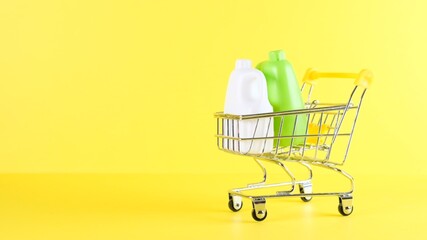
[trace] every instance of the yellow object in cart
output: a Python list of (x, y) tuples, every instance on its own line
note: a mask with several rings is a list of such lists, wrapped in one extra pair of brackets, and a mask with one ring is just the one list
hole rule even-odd
[[(330, 125), (326, 124), (323, 124), (320, 128), (319, 126), (319, 125), (314, 123), (310, 123), (309, 125), (308, 134), (311, 135), (319, 135), (327, 134), (331, 128)], [(317, 144), (318, 138), (320, 138), (319, 140), (319, 144), (323, 144), (324, 140), (325, 142), (325, 137), (308, 137), (307, 139), (307, 143), (312, 144)], [(320, 132), (319, 130), (320, 129)]]

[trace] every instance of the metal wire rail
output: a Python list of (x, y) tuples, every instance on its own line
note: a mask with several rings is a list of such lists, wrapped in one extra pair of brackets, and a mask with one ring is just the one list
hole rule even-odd
[[(214, 115), (217, 120), (217, 131), (216, 135), (218, 148), (225, 152), (253, 157), (255, 161), (263, 171), (263, 178), (261, 182), (249, 184), (245, 187), (229, 189), (229, 208), (236, 212), (242, 208), (243, 204), (242, 198), (248, 198), (252, 200), (253, 209), (252, 216), (256, 221), (262, 221), (267, 217), (266, 198), (291, 197), (299, 197), (306, 202), (310, 201), (313, 196), (338, 196), (339, 200), (338, 210), (344, 216), (350, 215), (353, 211), (353, 201), (354, 181), (352, 176), (338, 167), (344, 164), (347, 158), (356, 123), (365, 93), (372, 80), (372, 73), (368, 70), (363, 70), (359, 73), (323, 73), (309, 68), (304, 78), (301, 90), (304, 94), (305, 87), (309, 85), (306, 104), (306, 109), (247, 115), (232, 115), (219, 112)], [(344, 78), (355, 79), (355, 85), (346, 103), (341, 104), (321, 103), (317, 100), (311, 101), (311, 95), (318, 78)], [(346, 178), (349, 182), (349, 190), (345, 191), (325, 192), (313, 192), (312, 181), (313, 171), (311, 166), (318, 166), (339, 174)], [(261, 161), (270, 162), (279, 166), (284, 170), (291, 181), (267, 184), (267, 171)], [(273, 122), (280, 121), (279, 133), (272, 136), (256, 136), (255, 133), (261, 121), (268, 121), (268, 128), (273, 127)], [(298, 180), (285, 164), (287, 162), (296, 162), (308, 170), (308, 178)], [(278, 191), (273, 194), (260, 194), (256, 195), (244, 193), (249, 190), (278, 187), (291, 186), (288, 190)], [(255, 127), (252, 137), (240, 137), (240, 127), (246, 121), (254, 121)], [(331, 154), (338, 140), (344, 138), (346, 144), (337, 146), (345, 149), (343, 156), (331, 161)], [(291, 135), (281, 134), (285, 118), (294, 118), (293, 130)], [(305, 134), (297, 133), (296, 129), (298, 120), (305, 122)], [(267, 141), (275, 141), (272, 150), (266, 148)], [(285, 139), (290, 139), (289, 147), (279, 143)], [(352, 103), (357, 92), (359, 97), (356, 105)], [(255, 144), (263, 147), (259, 150), (253, 151)], [(241, 147), (242, 143), (250, 147), (246, 150)]]

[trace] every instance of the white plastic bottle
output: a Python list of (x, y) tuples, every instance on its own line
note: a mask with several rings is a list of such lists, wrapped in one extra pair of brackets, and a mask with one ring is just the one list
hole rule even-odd
[[(225, 102), (224, 113), (228, 114), (241, 115), (254, 114), (271, 112), (274, 110), (268, 100), (267, 85), (266, 80), (262, 72), (256, 69), (252, 68), (252, 64), (250, 60), (237, 60), (235, 68), (231, 74), (229, 79)], [(262, 118), (253, 120), (225, 120), (224, 125), (224, 135), (233, 137), (244, 138), (251, 138), (270, 137), (274, 136), (274, 127), (273, 118)], [(251, 140), (244, 140), (240, 141), (234, 140), (224, 139), (223, 143), (223, 147), (229, 150), (246, 154), (259, 154), (269, 152), (273, 149), (273, 139)]]

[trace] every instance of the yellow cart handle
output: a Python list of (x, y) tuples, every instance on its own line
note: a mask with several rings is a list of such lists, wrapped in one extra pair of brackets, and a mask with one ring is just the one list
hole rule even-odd
[(311, 85), (315, 84), (316, 80), (320, 78), (344, 78), (355, 79), (355, 80), (354, 84), (361, 87), (366, 88), (368, 88), (372, 82), (373, 76), (372, 72), (370, 70), (364, 69), (362, 70), (358, 73), (348, 73), (326, 72), (319, 72), (316, 70), (311, 68), (307, 70), (305, 75), (303, 79), (303, 82)]

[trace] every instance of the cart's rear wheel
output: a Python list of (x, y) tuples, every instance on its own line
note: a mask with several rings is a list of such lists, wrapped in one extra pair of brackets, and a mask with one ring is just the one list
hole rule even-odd
[(254, 220), (259, 221), (264, 221), (262, 220), (266, 219), (267, 215), (267, 211), (266, 209), (262, 211), (256, 211), (254, 208), (252, 211), (252, 216)]
[(311, 195), (310, 197), (301, 197), (301, 200), (305, 202), (308, 202), (312, 200), (312, 199)]
[(344, 216), (349, 216), (353, 211), (353, 206), (349, 207), (345, 207), (345, 208), (341, 205), (343, 204), (339, 204), (338, 209), (339, 213)]
[[(305, 183), (299, 184), (299, 187), (300, 193), (305, 194), (309, 194), (313, 192), (312, 190), (312, 186), (311, 182), (307, 182)], [(301, 199), (302, 201), (307, 202), (311, 201), (312, 200), (312, 196), (302, 196)]]
[(345, 216), (349, 216), (353, 211), (353, 197), (350, 195), (342, 195), (344, 196), (339, 196), (339, 201), (338, 210), (341, 215)]

